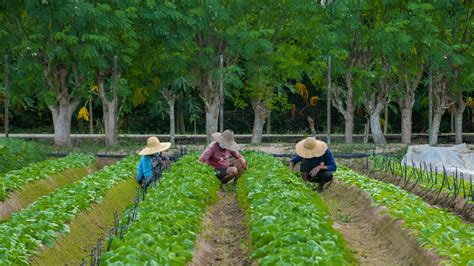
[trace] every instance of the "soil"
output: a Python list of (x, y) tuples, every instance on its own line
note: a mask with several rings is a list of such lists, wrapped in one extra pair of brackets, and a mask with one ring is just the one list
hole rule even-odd
[(460, 195), (454, 199), (452, 193), (451, 195), (445, 192), (438, 193), (438, 191), (429, 190), (411, 181), (405, 182), (406, 181), (399, 182), (400, 176), (395, 178), (384, 175), (379, 171), (367, 171), (363, 166), (365, 162), (363, 163), (359, 160), (356, 159), (352, 160), (346, 160), (345, 164), (349, 165), (353, 170), (368, 177), (396, 185), (403, 189), (420, 197), (430, 205), (439, 207), (445, 209), (458, 216), (466, 223), (474, 224), (474, 205), (465, 201)]
[(357, 188), (344, 184), (340, 182), (334, 181), (334, 184), (323, 192), (319, 194), (329, 207), (331, 216), (334, 221), (333, 227), (343, 235), (354, 255), (361, 265), (439, 265), (439, 257), (431, 251), (427, 251), (417, 244), (415, 238), (406, 230), (401, 227), (402, 220), (392, 220), (388, 214), (383, 213), (384, 207), (371, 207), (371, 199)]
[(236, 196), (234, 192), (226, 192), (218, 191), (218, 202), (209, 208), (203, 219), (203, 231), (198, 238), (196, 242), (196, 248), (194, 252), (192, 261), (189, 265), (253, 265), (249, 258), (250, 252), (248, 248), (248, 243), (250, 243), (248, 230), (246, 224), (246, 218), (244, 214), (237, 205)]

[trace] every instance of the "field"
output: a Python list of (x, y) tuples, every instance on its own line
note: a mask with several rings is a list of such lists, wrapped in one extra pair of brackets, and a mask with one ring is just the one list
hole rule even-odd
[[(145, 188), (138, 185), (135, 179), (138, 156), (132, 154), (120, 159), (98, 159), (88, 153), (73, 153), (63, 158), (24, 158), (21, 166), (13, 167), (0, 174), (0, 220), (0, 265), (9, 265), (220, 265), (474, 265), (474, 229), (469, 217), (472, 206), (470, 195), (459, 192), (457, 197), (465, 206), (462, 214), (455, 208), (442, 207), (442, 200), (451, 201), (446, 195), (454, 196), (451, 188), (462, 184), (450, 177), (445, 186), (435, 185), (436, 191), (445, 189), (437, 205), (422, 196), (424, 188), (428, 194), (429, 182), (413, 179), (411, 185), (418, 181), (420, 188), (416, 192), (403, 182), (392, 182), (376, 157), (355, 160), (337, 159), (338, 165), (335, 181), (321, 193), (314, 192), (314, 186), (303, 181), (297, 172), (290, 171), (286, 165), (291, 145), (247, 146), (243, 153), (248, 162), (248, 168), (236, 184), (228, 183), (221, 188), (213, 170), (197, 160), (201, 146), (190, 147), (186, 154), (176, 149), (169, 152), (175, 161), (163, 173), (161, 179)], [(354, 148), (335, 144), (334, 151), (338, 154), (354, 153)], [(8, 152), (16, 156), (15, 148), (4, 148), (3, 155), (8, 159)], [(3, 145), (37, 145), (28, 142)], [(368, 161), (372, 171), (363, 171)], [(360, 146), (357, 150), (363, 152), (369, 148)], [(392, 153), (397, 153), (397, 147), (391, 147)]]

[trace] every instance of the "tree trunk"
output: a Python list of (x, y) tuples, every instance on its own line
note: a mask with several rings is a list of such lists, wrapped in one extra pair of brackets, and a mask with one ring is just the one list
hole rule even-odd
[[(80, 101), (74, 101), (69, 93), (69, 87), (68, 80), (70, 72), (65, 68), (61, 68), (54, 70), (49, 69), (45, 76), (50, 88), (54, 90), (56, 94), (56, 102), (53, 104), (48, 106), (52, 114), (54, 129), (54, 141), (56, 146), (71, 146), (71, 138), (70, 134), (71, 128), (71, 119), (74, 111), (77, 107)], [(77, 87), (81, 83), (76, 75), (75, 81)]]
[(117, 146), (117, 127), (116, 118), (117, 116), (116, 111), (117, 99), (108, 100), (105, 88), (105, 82), (104, 78), (100, 75), (98, 79), (99, 94), (102, 101), (103, 117), (105, 133), (105, 142), (107, 146), (113, 147)]
[(386, 142), (380, 123), (380, 115), (388, 99), (387, 96), (388, 91), (388, 87), (382, 85), (378, 92), (373, 92), (366, 96), (366, 100), (365, 100), (364, 104), (369, 115), (370, 125), (372, 136), (374, 143), (379, 144), (385, 144)]
[(261, 142), (265, 120), (268, 114), (269, 110), (261, 100), (262, 99), (256, 98), (252, 98), (250, 101), (255, 115), (254, 116), (254, 121), (252, 133), (251, 143), (256, 144)]
[(271, 118), (271, 110), (268, 111), (268, 112), (266, 124), (266, 134), (271, 134), (272, 129)]
[(373, 141), (374, 139), (374, 143), (379, 144), (385, 144), (386, 142), (385, 138), (384, 137), (380, 123), (380, 112), (372, 112), (374, 113), (370, 113), (370, 125)]
[(178, 124), (179, 132), (180, 134), (184, 134), (186, 130), (185, 131), (185, 126), (184, 113), (182, 108), (178, 108), (177, 112), (178, 120)]
[(175, 142), (175, 121), (174, 102), (174, 98), (173, 100), (169, 100), (167, 101), (168, 105), (168, 111), (170, 123), (170, 141), (173, 145)]
[(213, 141), (212, 134), (216, 132), (217, 132), (218, 124), (219, 104), (219, 100), (215, 101), (209, 100), (211, 101), (205, 101), (206, 122), (206, 131), (208, 144), (209, 143)]
[(77, 106), (78, 106), (79, 102), (71, 102), (67, 99), (63, 98), (59, 100), (59, 105), (54, 105), (48, 106), (52, 114), (54, 129), (54, 141), (56, 146), (71, 146), (71, 135), (70, 137), (71, 121), (72, 115)]
[(314, 120), (309, 114), (307, 117), (308, 124), (311, 131), (311, 135), (314, 137), (316, 137), (316, 132)]
[(162, 94), (167, 102), (168, 106), (168, 111), (170, 126), (170, 142), (174, 144), (175, 142), (175, 137), (176, 133), (175, 128), (175, 100), (176, 98), (173, 92), (169, 89), (162, 89)]
[(355, 111), (347, 112), (347, 113), (345, 117), (345, 132), (344, 136), (345, 140), (345, 143), (352, 143), (353, 141), (354, 123), (354, 112)]
[(207, 142), (209, 143), (213, 141), (212, 134), (217, 132), (218, 126), (219, 108), (220, 102), (219, 91), (215, 80), (213, 79), (212, 70), (208, 69), (207, 73), (199, 72), (199, 95), (204, 103), (204, 107), (206, 115), (206, 128)]
[(443, 75), (439, 75), (433, 88), (434, 103), (433, 110), (432, 133), (432, 145), (438, 144), (437, 143), (442, 116), (448, 107), (448, 102), (450, 101), (450, 97), (448, 94), (448, 89), (449, 85), (447, 80), (443, 78), (442, 79)]
[(412, 108), (402, 108), (401, 111), (402, 118), (401, 131), (401, 140), (403, 144), (409, 144), (411, 143), (412, 123)]
[(466, 105), (464, 101), (463, 102), (462, 94), (460, 91), (456, 97), (456, 101), (453, 109), (455, 116), (455, 143), (457, 144), (461, 144), (463, 140), (462, 139), (462, 135), (463, 129), (462, 131), (463, 123), (463, 114), (466, 107)]
[(332, 100), (333, 104), (336, 108), (343, 116), (345, 120), (345, 128), (344, 135), (345, 143), (353, 143), (354, 121), (354, 116), (355, 108), (353, 92), (352, 79), (352, 74), (347, 72), (344, 76), (347, 90), (345, 93), (341, 87), (335, 86), (332, 89)]
[(445, 111), (439, 112), (440, 111), (435, 111), (433, 116), (432, 125), (432, 138), (433, 144), (437, 144), (439, 132), (440, 125), (442, 116), (444, 112)]

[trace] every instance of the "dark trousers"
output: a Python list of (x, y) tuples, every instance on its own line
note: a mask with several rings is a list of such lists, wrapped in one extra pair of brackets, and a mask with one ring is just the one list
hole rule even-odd
[(333, 173), (332, 171), (324, 170), (319, 170), (316, 176), (313, 177), (309, 175), (309, 173), (313, 168), (317, 166), (318, 165), (313, 165), (310, 160), (304, 159), (301, 161), (300, 170), (303, 176), (305, 173), (307, 176), (307, 180), (310, 182), (321, 183), (323, 184), (332, 180), (333, 178)]

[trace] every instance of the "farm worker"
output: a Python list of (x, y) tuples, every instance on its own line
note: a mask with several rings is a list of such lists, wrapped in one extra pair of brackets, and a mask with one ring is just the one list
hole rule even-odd
[(161, 177), (161, 173), (162, 161), (164, 160), (162, 152), (170, 148), (171, 143), (167, 142), (162, 144), (157, 137), (151, 137), (147, 139), (147, 143), (146, 147), (139, 152), (139, 155), (142, 155), (138, 167), (137, 182), (142, 185), (147, 184), (153, 180), (157, 181)]
[[(234, 184), (247, 167), (246, 159), (237, 151), (241, 148), (235, 141), (233, 131), (229, 130), (225, 130), (222, 134), (218, 132), (211, 134), (215, 141), (209, 144), (201, 155), (199, 161), (207, 164), (214, 168), (216, 173), (217, 178), (221, 181), (221, 186), (234, 178)], [(229, 158), (230, 156), (234, 157), (234, 161), (230, 164)]]
[(322, 192), (324, 189), (324, 184), (332, 181), (334, 172), (336, 171), (336, 163), (332, 154), (325, 142), (318, 140), (313, 137), (309, 137), (298, 142), (295, 146), (296, 155), (292, 159), (289, 164), (290, 170), (294, 170), (295, 165), (301, 161), (300, 170), (302, 177), (305, 181), (319, 183), (318, 192)]

